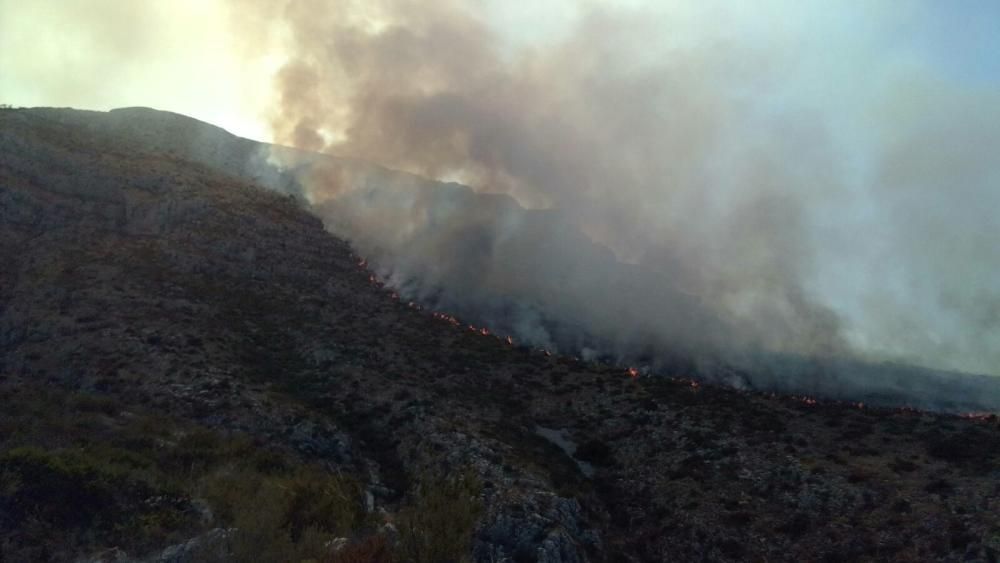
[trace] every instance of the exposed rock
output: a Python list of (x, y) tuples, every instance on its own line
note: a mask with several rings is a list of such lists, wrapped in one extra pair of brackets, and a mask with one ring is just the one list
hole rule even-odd
[(217, 555), (223, 558), (226, 552), (226, 540), (235, 530), (215, 528), (202, 535), (182, 543), (168, 547), (154, 558), (150, 559), (145, 563), (192, 563), (203, 559), (209, 554)]

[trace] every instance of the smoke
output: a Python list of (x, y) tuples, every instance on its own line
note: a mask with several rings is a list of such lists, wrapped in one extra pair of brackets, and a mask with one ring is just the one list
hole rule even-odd
[[(742, 9), (727, 3), (665, 8), (571, 4), (557, 22), (510, 19), (505, 7), (448, 1), (302, 1), (240, 5), (238, 17), (249, 44), (279, 48), (287, 59), (275, 77), (272, 122), (276, 142), (350, 158), (304, 168), (303, 181), (331, 230), (351, 240), (405, 294), (508, 330), (524, 342), (577, 354), (602, 355), (669, 368), (679, 361), (744, 363), (768, 355), (802, 358), (897, 360), (930, 367), (996, 374), (1000, 359), (1000, 227), (994, 211), (1000, 199), (994, 155), (1000, 148), (1000, 100), (995, 91), (968, 83), (924, 62), (907, 36), (919, 33), (929, 16), (924, 6), (848, 4), (837, 16), (810, 2), (768, 2)], [(475, 191), (365, 166), (363, 162), (474, 187)]]
[[(652, 2), (641, 0), (558, 0), (526, 6), (494, 0), (232, 0), (137, 3), (124, 0), (0, 0), (0, 102), (18, 105), (70, 105), (97, 109), (148, 104), (195, 116), (253, 137), (269, 129), (279, 143), (341, 156), (323, 159), (280, 148), (269, 154), (285, 171), (263, 167), (250, 145), (215, 151), (196, 139), (180, 153), (224, 167), (240, 161), (238, 173), (287, 190), (294, 174), (331, 231), (350, 240), (400, 292), (531, 344), (569, 353), (724, 379), (734, 383), (856, 395), (859, 389), (934, 397), (961, 385), (878, 363), (887, 361), (1000, 375), (1000, 225), (995, 211), (1000, 203), (1000, 77), (998, 5), (987, 0), (968, 0), (957, 7), (929, 1), (847, 0), (834, 6), (815, 0)], [(970, 383), (966, 396), (987, 395)], [(139, 113), (119, 112), (126, 125)]]
[[(1000, 48), (993, 24), (1000, 16), (994, 2), (970, 0), (955, 8), (927, 0), (907, 2), (848, 0), (833, 7), (817, 0), (650, 2), (642, 0), (556, 0), (527, 7), (494, 0), (228, 0), (138, 4), (121, 0), (37, 0), (29, 4), (0, 0), (0, 101), (17, 105), (156, 106), (183, 112), (255, 137), (268, 128), (283, 145), (338, 155), (325, 159), (281, 148), (269, 155), (286, 170), (274, 171), (240, 148), (216, 153), (193, 141), (185, 154), (217, 164), (251, 163), (237, 172), (286, 189), (294, 174), (330, 230), (348, 239), (403, 294), (536, 346), (745, 384), (856, 395), (859, 391), (938, 398), (952, 388), (1000, 406), (1000, 392), (883, 364), (889, 362), (1000, 375), (999, 174), (994, 160), (1000, 146), (1000, 58), (985, 56)], [(136, 113), (118, 113), (129, 124)]]

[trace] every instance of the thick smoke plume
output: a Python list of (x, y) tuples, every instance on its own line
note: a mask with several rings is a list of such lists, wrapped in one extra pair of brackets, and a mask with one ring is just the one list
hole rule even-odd
[[(902, 361), (937, 368), (1000, 374), (1000, 223), (1000, 179), (993, 155), (1000, 154), (1000, 96), (939, 75), (934, 68), (907, 63), (906, 48), (890, 34), (918, 22), (922, 14), (852, 6), (858, 21), (830, 21), (809, 2), (768, 2), (745, 11), (728, 4), (658, 11), (578, 5), (562, 27), (504, 26), (490, 9), (450, 0), (357, 2), (300, 0), (238, 9), (241, 29), (256, 29), (247, 45), (278, 46), (288, 58), (275, 77), (274, 130), (278, 143), (353, 158), (301, 168), (310, 197), (333, 231), (348, 238), (403, 292), (511, 332), (523, 342), (583, 355), (608, 356), (665, 370), (682, 367), (746, 383), (737, 366), (751, 366), (766, 381), (768, 358), (793, 358), (797, 372), (821, 360), (811, 377), (833, 392), (857, 359)], [(360, 163), (370, 162), (417, 175), (395, 174)], [(882, 390), (891, 393), (908, 384), (898, 378)], [(420, 177), (459, 182), (473, 188), (424, 181)]]

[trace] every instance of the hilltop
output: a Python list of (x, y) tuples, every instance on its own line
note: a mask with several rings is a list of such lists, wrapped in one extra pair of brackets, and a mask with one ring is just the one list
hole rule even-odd
[(333, 237), (303, 203), (295, 179), (262, 166), (262, 146), (182, 116), (136, 109), (103, 114), (49, 109), (0, 110), (0, 446), (0, 560), (281, 560), (315, 558), (334, 561), (435, 560), (519, 561), (996, 560), (1000, 553), (1000, 428), (994, 416), (968, 417), (732, 389), (699, 383), (681, 369), (658, 377), (636, 377), (621, 367), (547, 353), (398, 298), (346, 241)]

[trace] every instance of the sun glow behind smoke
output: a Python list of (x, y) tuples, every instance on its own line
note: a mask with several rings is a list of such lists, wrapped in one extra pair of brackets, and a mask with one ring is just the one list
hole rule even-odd
[(24, 106), (63, 106), (99, 110), (133, 106), (149, 106), (193, 116), (252, 139), (271, 140), (265, 113), (270, 98), (268, 77), (284, 63), (281, 53), (274, 52), (253, 57), (232, 38), (232, 16), (228, 3), (197, 0), (145, 1), (121, 0), (0, 0), (0, 103)]

